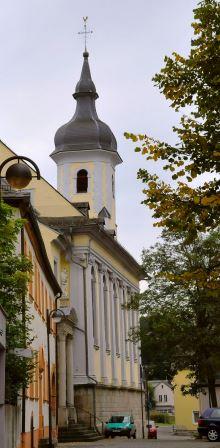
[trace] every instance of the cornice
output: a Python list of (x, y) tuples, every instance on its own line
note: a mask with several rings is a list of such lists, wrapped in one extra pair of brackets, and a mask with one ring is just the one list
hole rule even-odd
[(143, 277), (141, 267), (129, 252), (111, 235), (104, 228), (104, 219), (89, 219), (78, 217), (60, 217), (56, 218), (46, 217), (39, 217), (40, 222), (44, 223), (50, 227), (54, 228), (62, 233), (67, 232), (73, 236), (76, 235), (80, 235), (84, 234), (94, 238), (98, 243), (107, 249), (119, 259), (124, 266), (140, 280), (144, 278)]

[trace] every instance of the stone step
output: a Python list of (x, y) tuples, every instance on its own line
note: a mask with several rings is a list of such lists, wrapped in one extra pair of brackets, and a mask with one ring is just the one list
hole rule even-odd
[(60, 443), (77, 442), (90, 442), (102, 440), (105, 437), (101, 436), (95, 435), (89, 437), (75, 436), (72, 435), (71, 437), (70, 434), (67, 438), (67, 436), (61, 436), (58, 438), (58, 442)]
[(69, 427), (59, 428), (60, 433), (61, 432), (66, 432), (70, 431), (75, 432), (75, 431), (79, 432), (84, 431), (90, 431), (94, 432), (93, 428), (85, 427), (86, 426), (82, 427), (67, 426)]
[(69, 426), (67, 427), (59, 428), (58, 433), (58, 442), (68, 443), (66, 442), (95, 441), (101, 440), (105, 437), (97, 433), (95, 429), (89, 428), (85, 425), (77, 423), (72, 422), (74, 421), (69, 420)]

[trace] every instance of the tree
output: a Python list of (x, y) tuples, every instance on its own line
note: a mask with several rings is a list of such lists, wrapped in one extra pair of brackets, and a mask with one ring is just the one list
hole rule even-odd
[(27, 286), (31, 271), (31, 263), (24, 255), (16, 253), (16, 247), (19, 235), (24, 224), (23, 220), (14, 218), (15, 209), (2, 202), (0, 204), (0, 303), (4, 309), (7, 315), (6, 336), (6, 397), (6, 401), (15, 405), (19, 391), (22, 387), (27, 387), (33, 367), (33, 360), (19, 357), (13, 353), (13, 349), (27, 347), (31, 342), (29, 326), (31, 318), (25, 298), (27, 290)]
[(156, 405), (155, 392), (154, 388), (152, 384), (148, 383), (147, 388), (146, 406), (147, 409), (147, 406), (149, 410), (151, 409), (155, 409)]
[(191, 385), (182, 387), (184, 393), (198, 394), (206, 384), (209, 390), (212, 406), (217, 406), (215, 383), (216, 374), (220, 372), (220, 309), (219, 305), (220, 261), (219, 255), (220, 251), (220, 233), (218, 229), (205, 236), (200, 234), (190, 245), (185, 245), (185, 234), (164, 233), (162, 241), (149, 249), (143, 251), (142, 257), (143, 263), (143, 268), (148, 287), (144, 293), (133, 297), (129, 306), (140, 310), (141, 314), (146, 321), (145, 330), (139, 333), (143, 344), (155, 346), (155, 357), (162, 352), (168, 362), (167, 370), (171, 379), (178, 370), (186, 369), (190, 371)]
[(141, 351), (142, 363), (145, 367), (147, 378), (149, 380), (165, 380), (163, 379), (171, 380), (176, 372), (173, 372), (171, 368), (170, 361), (173, 350), (172, 345), (167, 345), (167, 341), (158, 340), (156, 337), (153, 337), (154, 333), (154, 327), (155, 323), (154, 316), (142, 316), (140, 319), (140, 326), (138, 330), (137, 336), (141, 343)]
[[(177, 142), (175, 147), (168, 143), (159, 141), (146, 135), (137, 135), (125, 132), (125, 137), (139, 143), (135, 150), (142, 153), (148, 160), (163, 161), (163, 170), (168, 170), (172, 175), (172, 186), (167, 183), (155, 174), (150, 174), (147, 169), (139, 169), (138, 176), (145, 185), (144, 193), (145, 197), (144, 202), (153, 212), (153, 217), (157, 219), (156, 225), (175, 232), (187, 231), (187, 240), (196, 237), (197, 233), (216, 228), (219, 222), (220, 212), (220, 180), (215, 177), (220, 169), (220, 123), (219, 119), (220, 101), (219, 89), (220, 85), (220, 54), (219, 50), (220, 34), (220, 3), (216, 0), (202, 0), (194, 11), (195, 20), (192, 24), (194, 31), (194, 38), (191, 43), (191, 50), (188, 57), (184, 57), (173, 51), (172, 57), (164, 57), (165, 64), (160, 73), (155, 75), (153, 80), (165, 97), (171, 104), (175, 111), (185, 108), (185, 113), (181, 118), (179, 127), (172, 127), (177, 136)], [(199, 176), (200, 186), (195, 188), (189, 184)], [(208, 175), (205, 181), (201, 177), (202, 173)]]

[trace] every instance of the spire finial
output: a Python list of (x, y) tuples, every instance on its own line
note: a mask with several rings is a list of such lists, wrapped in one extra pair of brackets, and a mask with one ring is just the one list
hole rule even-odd
[(85, 41), (85, 48), (84, 55), (87, 55), (88, 57), (87, 46), (87, 37), (88, 35), (93, 33), (93, 31), (89, 30), (87, 30), (87, 24), (88, 16), (84, 16), (86, 17), (83, 17), (84, 25), (84, 31), (77, 32), (79, 33), (77, 34), (84, 35)]

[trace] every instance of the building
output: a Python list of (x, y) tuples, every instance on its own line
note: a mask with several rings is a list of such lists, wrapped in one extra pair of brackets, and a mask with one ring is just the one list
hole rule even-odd
[[(5, 406), (6, 410), (6, 423), (5, 427), (6, 441), (6, 446), (14, 448), (30, 448), (35, 446), (39, 446), (43, 439), (48, 439), (49, 427), (49, 422), (48, 353), (47, 330), (47, 312), (50, 312), (56, 308), (56, 298), (60, 296), (62, 291), (51, 268), (34, 210), (31, 205), (29, 194), (23, 194), (10, 191), (4, 194), (4, 199), (7, 203), (15, 208), (15, 216), (25, 218), (26, 221), (18, 241), (17, 248), (18, 253), (23, 253), (31, 260), (33, 267), (33, 274), (30, 282), (27, 296), (25, 299), (29, 305), (29, 314), (32, 318), (31, 323), (31, 336), (33, 341), (29, 349), (30, 353), (26, 355), (24, 350), (18, 350), (17, 356), (31, 356), (34, 352), (34, 357), (35, 367), (33, 373), (32, 380), (27, 390), (21, 393), (16, 406), (8, 404)], [(52, 436), (57, 440), (56, 413), (56, 327), (51, 318), (50, 323), (51, 333), (49, 337), (50, 349), (50, 377), (52, 401)]]
[[(83, 55), (84, 60), (80, 79), (76, 86), (73, 96), (76, 101), (76, 110), (73, 118), (55, 133), (55, 150), (50, 155), (57, 165), (58, 190), (81, 213), (81, 217), (64, 218), (40, 217), (40, 221), (61, 233), (65, 237), (66, 253), (71, 254), (72, 260), (69, 274), (66, 270), (66, 287), (69, 292), (70, 307), (74, 308), (78, 322), (73, 339), (73, 367), (75, 400), (74, 405), (78, 418), (82, 419), (84, 410), (96, 415), (104, 421), (115, 411), (133, 411), (140, 420), (139, 357), (137, 345), (129, 340), (129, 329), (138, 325), (138, 316), (136, 312), (123, 309), (132, 294), (138, 291), (140, 272), (139, 266), (129, 253), (119, 244), (116, 238), (117, 233), (115, 203), (115, 168), (122, 161), (118, 153), (116, 140), (110, 128), (98, 118), (95, 102), (98, 97), (95, 86), (92, 80), (88, 60), (89, 54), (85, 51)], [(60, 419), (60, 424), (67, 424), (67, 420)]]
[(174, 389), (174, 399), (175, 419), (175, 423), (176, 429), (181, 430), (195, 430), (196, 432), (197, 426), (197, 422), (199, 415), (199, 399), (193, 396), (189, 395), (183, 395), (181, 388), (182, 385), (186, 385), (189, 381), (187, 377), (187, 371), (180, 371), (175, 377), (173, 381)]
[(166, 380), (160, 380), (156, 381), (152, 380), (153, 381), (148, 381), (148, 385), (149, 383), (153, 388), (154, 392), (154, 396), (156, 403), (155, 410), (162, 413), (167, 413), (174, 414), (174, 395), (172, 385)]
[[(87, 423), (92, 416), (96, 423), (107, 420), (112, 413), (119, 412), (133, 413), (138, 429), (141, 425), (141, 405), (139, 367), (139, 354), (137, 345), (129, 339), (129, 330), (138, 325), (138, 313), (124, 308), (131, 295), (139, 291), (140, 268), (137, 262), (117, 241), (117, 234), (115, 198), (115, 168), (122, 161), (118, 153), (116, 140), (110, 128), (98, 118), (94, 102), (98, 97), (95, 86), (91, 78), (87, 52), (85, 52), (81, 76), (73, 96), (77, 102), (76, 111), (72, 119), (58, 130), (55, 137), (55, 149), (51, 155), (58, 168), (58, 191), (44, 179), (39, 180), (33, 179), (28, 189), (50, 264), (63, 292), (59, 305), (69, 317), (58, 324), (58, 422), (60, 427), (67, 427), (69, 418)], [(4, 160), (14, 153), (1, 141), (0, 160)]]

